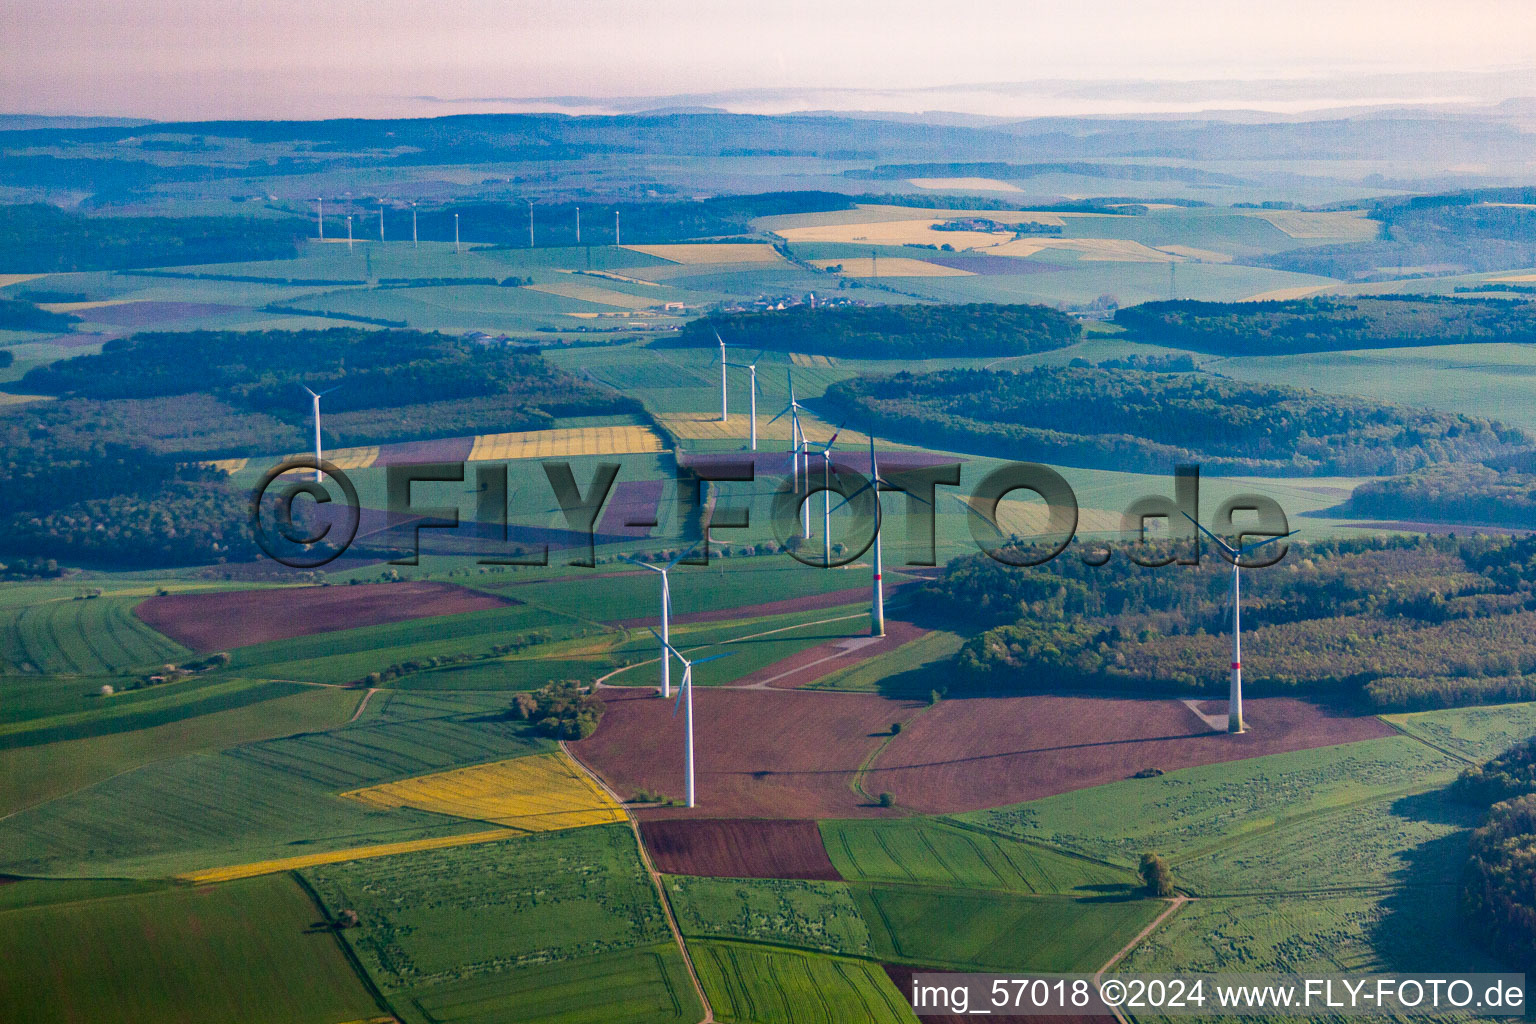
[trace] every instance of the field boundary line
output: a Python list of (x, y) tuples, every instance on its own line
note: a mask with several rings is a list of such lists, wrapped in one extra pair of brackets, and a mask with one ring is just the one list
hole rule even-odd
[(938, 820), (955, 828), (1018, 843), (1072, 859), (1080, 860), (1100, 866), (1134, 873), (1134, 869), (1126, 865), (1041, 841), (1014, 835), (976, 823), (967, 821), (952, 816), (940, 815)]
[[(855, 771), (849, 785), (850, 790), (856, 795), (868, 800), (874, 800), (863, 787), (863, 781), (873, 767), (875, 761), (900, 734), (899, 732), (890, 732), (882, 742), (863, 760)], [(902, 729), (905, 730), (906, 726), (937, 705), (931, 703), (919, 707), (908, 717), (901, 720)], [(911, 811), (909, 816), (918, 812)]]
[(1441, 746), (1394, 721), (1385, 715), (1376, 715), (1378, 719), (1386, 724), (1398, 734), (1419, 742), (1445, 755), (1469, 765), (1475, 766), (1480, 763), (1474, 759)]
[[(690, 647), (685, 650), (699, 650), (741, 642), (792, 630), (833, 623), (867, 616), (868, 612), (856, 612), (847, 615), (795, 624), (757, 633), (734, 637), (718, 642)], [(660, 657), (653, 657), (646, 660), (619, 667), (597, 678), (593, 683), (594, 687), (621, 689), (645, 689), (643, 685), (633, 687), (607, 683), (608, 679), (625, 671), (657, 663)], [(755, 684), (743, 685), (723, 684), (708, 689), (755, 689)], [(764, 687), (766, 691), (781, 692), (803, 692), (797, 689), (782, 690), (778, 688)]]
[[(369, 975), (349, 943), (339, 928), (330, 928), (331, 934), (347, 962), (375, 1002), (378, 1008), (388, 1014), (398, 1024), (400, 1016), (375, 982)], [(330, 921), (330, 913), (319, 895), (302, 876), (298, 870), (286, 872), (307, 896), (325, 920)]]
[(369, 688), (364, 695), (351, 716), (345, 724), (351, 724), (356, 722), (362, 714), (374, 694), (378, 692), (379, 688)]
[(566, 741), (562, 740), (557, 744), (567, 758), (617, 804), (630, 827), (637, 846), (639, 858), (655, 889), (666, 919), (705, 1014), (698, 1024), (716, 1024), (711, 1005), (702, 985), (667, 895), (659, 873), (654, 866), (645, 847), (638, 823), (628, 810), (624, 802), (607, 784), (598, 773), (591, 769), (568, 748)]

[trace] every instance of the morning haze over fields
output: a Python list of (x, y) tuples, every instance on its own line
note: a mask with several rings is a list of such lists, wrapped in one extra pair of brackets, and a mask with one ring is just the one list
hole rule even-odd
[[(0, 128), (0, 1020), (102, 1024), (906, 1023), (962, 1020), (960, 1005), (914, 1007), (920, 974), (1073, 975), (1104, 995), (1129, 978), (1520, 973), (1536, 962), (1536, 399), (1536, 18), (1527, 4), (967, 4), (449, 3), (72, 3), (6, 12)], [(1092, 1002), (1063, 1020), (1159, 1021), (1172, 1010)], [(1481, 1020), (1476, 1008), (1396, 1015)]]

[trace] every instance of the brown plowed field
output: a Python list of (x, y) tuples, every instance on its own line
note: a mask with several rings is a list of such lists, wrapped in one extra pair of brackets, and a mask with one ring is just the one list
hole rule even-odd
[[(1168, 699), (1038, 695), (947, 700), (920, 716), (881, 752), (862, 784), (867, 792), (891, 791), (900, 805), (926, 813), (949, 813), (1020, 802), (1123, 779), (1144, 768), (1176, 769), (1392, 735), (1391, 728), (1375, 717), (1348, 717), (1292, 698), (1260, 698), (1244, 702), (1248, 732), (1238, 737), (1212, 731), (1179, 701)], [(1210, 708), (1224, 715), (1226, 702), (1212, 702)]]
[[(786, 818), (864, 817), (887, 814), (849, 788), (860, 765), (887, 736), (892, 721), (908, 721), (924, 705), (872, 695), (773, 690), (700, 689), (695, 696), (695, 719), (697, 808), (648, 808), (635, 812), (639, 818), (717, 817)], [(683, 794), (683, 715), (673, 716), (673, 701), (659, 699), (651, 688), (632, 692), (604, 691), (607, 711), (596, 734), (568, 748), (623, 797), (643, 787), (679, 799)]]
[[(1116, 1018), (1112, 1015), (1008, 1015), (986, 1014), (985, 1019), (991, 1024), (1116, 1024)], [(882, 965), (887, 975), (904, 997), (910, 1002), (912, 997), (912, 977), (919, 973), (946, 973), (945, 971), (890, 964)], [(957, 1014), (920, 1014), (917, 1019), (925, 1024), (957, 1024), (976, 1019), (972, 1016)]]
[(135, 614), (145, 623), (194, 651), (222, 650), (274, 640), (434, 616), (486, 610), (516, 602), (444, 583), (420, 581), (389, 584), (276, 588), (164, 595), (149, 598), (135, 607)]
[(838, 881), (842, 879), (826, 854), (817, 823), (806, 820), (767, 820), (713, 819), (705, 820), (647, 820), (640, 825), (643, 838), (656, 868), (663, 873), (742, 878), (787, 878)]

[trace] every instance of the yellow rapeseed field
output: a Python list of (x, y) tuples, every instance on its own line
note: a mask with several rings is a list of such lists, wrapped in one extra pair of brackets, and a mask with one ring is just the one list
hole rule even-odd
[(518, 758), (427, 775), (348, 792), (344, 796), (378, 809), (412, 808), (429, 812), (482, 820), (505, 827), (529, 832), (553, 830), (624, 821), (624, 811), (562, 752)]
[(201, 870), (180, 875), (179, 879), (197, 884), (216, 883), (328, 864), (508, 839), (525, 834), (524, 830), (499, 828), (492, 830), (393, 843), (348, 848), (339, 850)]
[(613, 426), (488, 434), (476, 436), (468, 461), (564, 457), (584, 455), (609, 455), (659, 452), (665, 450), (662, 439), (646, 426)]

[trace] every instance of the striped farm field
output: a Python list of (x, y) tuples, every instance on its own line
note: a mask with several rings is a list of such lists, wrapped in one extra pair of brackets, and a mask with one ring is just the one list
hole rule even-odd
[(390, 810), (405, 807), (436, 813), (480, 820), (528, 832), (548, 831), (624, 821), (623, 810), (562, 752), (518, 758), (427, 775), (352, 791), (343, 795), (375, 808)]
[(680, 264), (775, 263), (780, 262), (781, 258), (771, 245), (750, 243), (730, 243), (716, 244), (689, 244), (628, 245), (623, 248)]
[(817, 260), (812, 262), (824, 269), (840, 266), (842, 275), (852, 277), (943, 277), (974, 276), (972, 272), (912, 258), (890, 257), (876, 259), (867, 257), (858, 257), (833, 260)]
[(874, 1024), (899, 1024), (914, 1020), (909, 1004), (880, 967), (868, 961), (801, 952), (767, 946), (725, 942), (689, 942), (696, 968), (714, 1012), (714, 1019), (725, 1024), (843, 1024), (854, 1020)]
[(1271, 211), (1242, 211), (1248, 215), (1263, 219), (1290, 237), (1301, 239), (1325, 238), (1358, 241), (1373, 241), (1380, 232), (1380, 223), (1365, 217), (1363, 211), (1324, 211), (1320, 212), (1275, 210)]
[(662, 439), (649, 428), (641, 426), (606, 426), (488, 434), (476, 436), (468, 461), (506, 460), (593, 455), (610, 455), (660, 452), (666, 449)]
[(789, 357), (793, 365), (803, 367), (831, 367), (836, 365), (836, 359), (827, 356), (801, 353), (790, 353)]
[(494, 829), (480, 832), (350, 848), (307, 855), (274, 859), (189, 872), (176, 876), (181, 880), (196, 884), (208, 884), (242, 879), (319, 866), (503, 840), (526, 834), (512, 829)]
[(188, 654), (187, 650), (136, 618), (131, 611), (140, 598), (105, 596), (91, 599), (56, 599), (18, 608), (0, 610), (0, 668), (6, 671), (93, 674), (109, 673), (121, 669), (178, 660)]
[[(376, 446), (361, 446), (356, 447), (322, 450), (322, 458), (343, 471), (369, 468), (376, 462), (380, 454), (380, 448)], [(237, 473), (247, 468), (252, 460), (248, 458), (231, 458), (210, 461), (206, 464), (231, 474)], [(311, 458), (313, 453), (303, 453), (283, 455), (273, 460), (273, 464), (297, 458)]]
[(1079, 260), (1086, 262), (1179, 262), (1185, 257), (1150, 247), (1140, 242), (1127, 239), (1105, 238), (1054, 238), (1032, 237), (1005, 242), (990, 249), (992, 254), (1019, 257), (1029, 257), (1045, 250), (1063, 250), (1077, 254)]
[(597, 304), (613, 306), (631, 310), (647, 309), (657, 304), (659, 300), (655, 296), (643, 297), (609, 288), (605, 288), (569, 280), (563, 280), (550, 283), (524, 286), (531, 290)]

